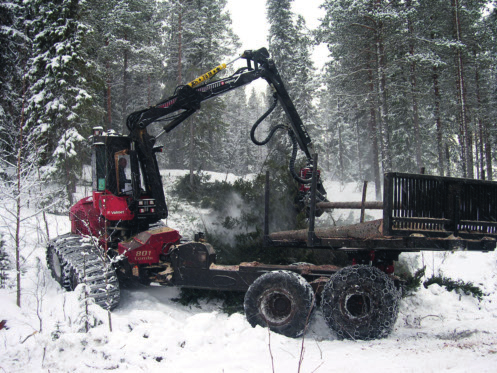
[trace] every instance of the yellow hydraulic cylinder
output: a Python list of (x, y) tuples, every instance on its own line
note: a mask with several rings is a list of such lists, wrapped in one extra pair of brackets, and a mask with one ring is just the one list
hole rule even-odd
[(206, 73), (195, 79), (187, 84), (189, 87), (193, 88), (199, 84), (211, 78), (219, 72), (225, 69), (227, 65), (228, 64), (223, 63)]

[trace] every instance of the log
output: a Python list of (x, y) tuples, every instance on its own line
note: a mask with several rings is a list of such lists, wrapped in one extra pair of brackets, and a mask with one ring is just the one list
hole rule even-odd
[[(362, 209), (362, 202), (319, 202), (316, 206), (321, 209)], [(383, 202), (371, 201), (373, 202), (364, 202), (364, 209), (383, 209)]]
[[(316, 236), (321, 239), (330, 238), (346, 238), (363, 239), (378, 238), (383, 236), (383, 219), (378, 219), (348, 226), (315, 228), (315, 232)], [(297, 230), (277, 232), (271, 233), (269, 236), (270, 239), (276, 241), (307, 241), (308, 236), (308, 232), (307, 228), (302, 230)]]

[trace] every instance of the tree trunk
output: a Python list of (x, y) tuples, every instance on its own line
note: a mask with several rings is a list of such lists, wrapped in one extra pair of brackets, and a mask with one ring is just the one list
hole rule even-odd
[(194, 186), (194, 135), (194, 121), (190, 119), (189, 121), (190, 129), (190, 133), (189, 154), (189, 172), (190, 186), (193, 190)]
[(449, 144), (447, 143), (445, 143), (445, 158), (447, 161), (447, 176), (450, 177), (451, 177), (450, 159), (450, 151)]
[[(122, 100), (122, 104), (123, 126), (123, 133), (126, 133), (127, 128), (126, 127), (126, 123), (125, 119), (127, 114), (128, 108), (127, 109), (128, 97), (127, 93), (128, 83), (128, 70), (127, 72), (128, 66), (128, 49), (126, 48), (124, 49), (123, 62), (123, 81)], [(125, 40), (127, 40), (126, 35), (125, 36)]]
[[(480, 86), (479, 67), (477, 63), (476, 63), (475, 74), (476, 98), (477, 103), (476, 112), (476, 121), (478, 128), (478, 141), (474, 141), (478, 144), (475, 154), (477, 155), (477, 159), (479, 159), (479, 165), (478, 169), (480, 174), (478, 175), (480, 179), (486, 179), (485, 174), (485, 150), (484, 152), (485, 136), (484, 124), (483, 122), (481, 112), (481, 97)], [(477, 56), (476, 50), (474, 54), (476, 62)]]
[[(375, 192), (376, 200), (381, 200), (381, 186), (379, 154), (378, 137), (376, 122), (375, 97), (375, 93), (373, 73), (372, 67), (370, 62), (368, 62), (369, 80), (370, 93), (369, 97), (370, 113), (370, 118), (368, 126), (370, 135), (372, 150), (372, 156), (373, 158), (371, 162), (373, 169), (375, 185)], [(371, 61), (369, 57), (367, 61)]]
[(179, 86), (182, 82), (182, 23), (183, 9), (184, 8), (180, 7), (180, 11), (178, 19), (178, 56), (177, 77), (177, 83)]
[(23, 158), (24, 136), (23, 130), (24, 128), (24, 120), (26, 93), (26, 68), (24, 65), (24, 76), (22, 82), (22, 97), (21, 116), (19, 126), (19, 131), (17, 155), (16, 164), (17, 162), (17, 172), (16, 177), (17, 181), (16, 192), (16, 223), (15, 244), (16, 266), (16, 303), (19, 308), (21, 305), (21, 270), (20, 259), (21, 213), (21, 206), (22, 178)]
[[(364, 179), (363, 175), (362, 158), (360, 146), (360, 141), (359, 122), (358, 118), (356, 115), (355, 121), (356, 127), (355, 125), (356, 135), (356, 145), (358, 164), (358, 179)], [(356, 111), (357, 109), (357, 104), (356, 106)]]
[(445, 176), (444, 154), (443, 137), (443, 131), (440, 113), (440, 104), (441, 100), (440, 95), (438, 80), (438, 71), (437, 66), (433, 66), (433, 77), (434, 99), (434, 115), (436, 124), (437, 142), (438, 164), (439, 176)]
[[(476, 117), (477, 115), (476, 121), (478, 128), (479, 146), (475, 153), (479, 156), (480, 163), (479, 166), (481, 177), (483, 179), (493, 180), (492, 169), (492, 165), (491, 144), (489, 140), (489, 131), (488, 122), (482, 118), (482, 109), (480, 85), (480, 70), (477, 62), (476, 64), (475, 73), (476, 97), (477, 102)], [(476, 62), (477, 60), (477, 54), (475, 50), (474, 55)]]
[[(71, 167), (67, 154), (67, 149), (65, 149), (64, 156), (64, 164), (66, 183), (66, 192), (70, 207), (71, 205), (72, 207), (73, 203), (74, 181), (72, 180), (71, 173)], [(64, 136), (64, 142), (67, 143), (67, 123), (66, 123), (64, 131), (65, 131)]]
[(107, 125), (106, 130), (108, 130), (113, 127), (112, 126), (112, 107), (111, 92), (111, 88), (110, 69), (107, 63), (108, 74), (107, 83), (106, 99), (107, 119)]
[[(410, 16), (408, 19), (408, 30), (410, 39), (409, 42), (409, 52), (411, 57), (410, 74), (411, 85), (412, 105), (414, 136), (416, 163), (417, 170), (421, 169), (422, 165), (421, 152), (421, 144), (420, 133), (419, 120), (418, 107), (417, 92), (416, 69), (416, 63), (414, 59), (414, 31), (411, 18)], [(412, 8), (411, 0), (407, 0), (407, 6), (408, 10)]]
[[(385, 58), (385, 54), (383, 42), (383, 24), (380, 20), (377, 24), (376, 35), (376, 48), (378, 84), (379, 114), (379, 122), (378, 120), (380, 135), (380, 143), (382, 154), (382, 160), (383, 171), (390, 171), (392, 167), (390, 152), (390, 142), (389, 137), (390, 137), (388, 121), (388, 106), (386, 88), (386, 78), (385, 71), (386, 65)], [(382, 4), (382, 0), (376, 0), (376, 5), (379, 9)]]
[[(106, 80), (107, 87), (107, 98), (106, 102), (107, 114), (107, 126), (106, 130), (108, 130), (112, 128), (112, 109), (111, 88), (111, 82), (112, 84), (111, 75), (110, 63), (108, 60), (106, 63), (107, 77), (107, 82)], [(108, 39), (106, 42), (106, 46), (110, 45), (109, 44)]]
[[(464, 177), (473, 178), (473, 161), (471, 145), (472, 141), (468, 126), (468, 123), (465, 86), (464, 77), (464, 68), (463, 57), (459, 45), (456, 50), (456, 70), (457, 98), (459, 109), (460, 137), (459, 141), (461, 146), (461, 153), (463, 164)], [(452, 0), (452, 5), (454, 12), (454, 24), (457, 43), (462, 43), (461, 36), (460, 7), (459, 0)]]
[(491, 153), (492, 146), (490, 141), (489, 130), (488, 125), (484, 125), (484, 135), (485, 151), (486, 169), (487, 179), (491, 181), (492, 179), (493, 181), (492, 164), (492, 151)]
[(337, 112), (339, 116), (339, 120), (337, 121), (338, 143), (338, 157), (339, 163), (340, 181), (344, 183), (344, 160), (343, 158), (344, 148), (342, 140), (342, 133), (341, 126), (342, 118), (342, 114), (340, 111), (340, 105), (338, 99), (337, 102)]

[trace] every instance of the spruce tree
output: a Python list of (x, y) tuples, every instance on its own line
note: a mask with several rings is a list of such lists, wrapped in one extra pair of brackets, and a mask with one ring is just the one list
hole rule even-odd
[(78, 0), (61, 0), (53, 2), (31, 0), (26, 2), (33, 17), (30, 32), (33, 39), (32, 57), (29, 61), (27, 74), (31, 85), (28, 92), (27, 124), (40, 149), (40, 165), (54, 165), (49, 172), (53, 178), (65, 186), (65, 194), (69, 203), (73, 204), (73, 194), (81, 165), (80, 145), (88, 131), (87, 112), (93, 99), (91, 89), (85, 75), (87, 67), (86, 52), (83, 48), (83, 41), (87, 28), (79, 20), (80, 8)]
[[(23, 81), (26, 68), (26, 62), (30, 55), (31, 41), (25, 33), (27, 15), (21, 1), (13, 1), (9, 2), (0, 2), (0, 42), (0, 158), (4, 161), (14, 163), (13, 145), (15, 142), (15, 128), (21, 120), (21, 111), (23, 95)], [(0, 162), (0, 170), (5, 178), (7, 175), (6, 164)]]

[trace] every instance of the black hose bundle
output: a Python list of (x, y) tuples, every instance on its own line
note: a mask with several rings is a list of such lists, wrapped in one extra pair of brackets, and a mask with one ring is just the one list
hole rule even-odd
[(128, 115), (126, 122), (126, 125), (129, 131), (132, 132), (132, 131), (138, 124), (143, 113), (150, 109), (144, 109), (142, 110), (136, 111)]
[[(278, 125), (270, 129), (269, 133), (265, 139), (259, 142), (255, 137), (255, 132), (260, 123), (270, 115), (275, 108), (278, 102), (277, 94), (274, 94), (274, 101), (268, 109), (254, 124), (251, 129), (250, 136), (253, 143), (260, 146), (267, 144), (271, 139), (276, 131), (279, 129), (287, 129), (287, 126), (283, 125)], [(298, 182), (302, 184), (310, 184), (313, 179), (304, 179), (299, 176), (295, 170), (295, 165), (298, 149), (298, 144), (297, 139), (293, 131), (290, 128), (288, 131), (292, 144), (292, 154), (290, 159), (289, 168), (291, 174), (294, 179)], [(310, 158), (308, 163), (312, 163)]]
[(261, 146), (267, 144), (271, 139), (275, 132), (279, 129), (286, 129), (286, 126), (282, 125), (278, 125), (270, 129), (268, 136), (262, 141), (258, 141), (255, 137), (255, 132), (257, 128), (263, 120), (267, 118), (275, 108), (278, 102), (277, 94), (274, 94), (274, 101), (266, 112), (256, 121), (252, 127), (250, 134), (251, 139), (254, 144)]
[[(298, 144), (297, 139), (293, 131), (290, 129), (288, 133), (292, 142), (292, 153), (289, 164), (289, 169), (292, 176), (296, 181), (302, 184), (311, 184), (312, 180), (313, 179), (304, 179), (299, 176), (295, 170), (295, 163), (297, 155), (298, 149)], [(311, 164), (312, 164), (312, 160), (310, 159), (307, 161)]]

